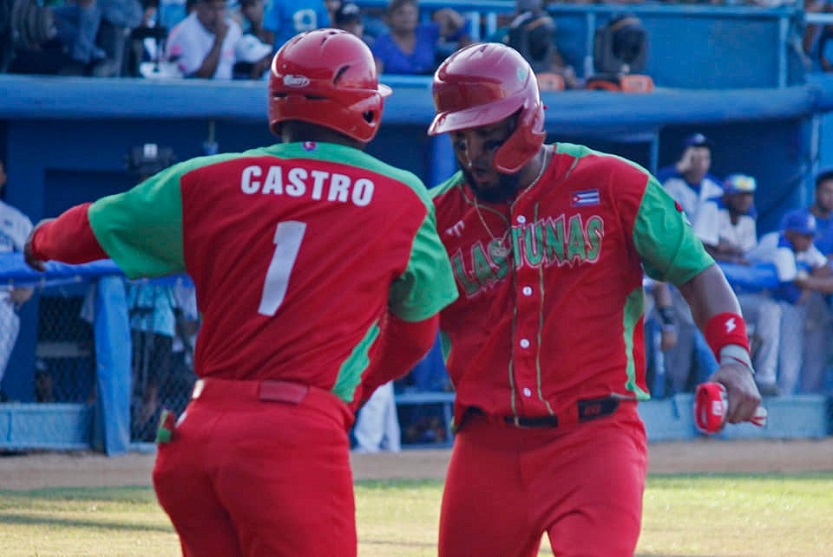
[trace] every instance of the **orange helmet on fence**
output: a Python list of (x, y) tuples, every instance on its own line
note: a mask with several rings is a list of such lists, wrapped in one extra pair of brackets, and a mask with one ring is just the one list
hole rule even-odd
[(298, 120), (330, 128), (363, 143), (371, 141), (379, 129), (384, 99), (392, 89), (379, 83), (374, 60), (369, 48), (361, 39), (345, 31), (324, 28), (296, 35), (281, 47), (272, 60), (269, 82), (269, 99), (268, 106), (270, 130), (278, 136), (281, 132), (281, 123), (288, 120)]
[(429, 136), (496, 123), (518, 113), (514, 131), (495, 153), (493, 164), (498, 171), (505, 173), (515, 173), (533, 158), (545, 140), (544, 121), (544, 107), (541, 101), (536, 77), (527, 61), (515, 50), (500, 43), (481, 43), (468, 46), (454, 53), (441, 64), (434, 75), (433, 90), (434, 103), (437, 113), (429, 128)]

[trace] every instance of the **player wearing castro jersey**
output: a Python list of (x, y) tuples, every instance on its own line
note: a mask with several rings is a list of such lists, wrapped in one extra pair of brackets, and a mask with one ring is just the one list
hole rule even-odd
[(503, 45), (491, 43), (469, 46), (448, 57), (435, 72), (433, 91), (437, 113), (428, 134), (448, 133), (461, 171), (432, 190), (440, 236), (450, 257), (461, 297), (441, 312), (440, 328), (445, 342), (448, 369), (456, 390), (455, 421), (458, 432), (444, 489), (439, 538), (439, 557), (537, 556), (542, 533), (548, 535), (554, 554), (560, 557), (631, 557), (638, 541), (647, 459), (645, 431), (636, 409), (636, 401), (647, 399), (643, 329), (643, 268), (653, 278), (679, 286), (722, 364), (712, 379), (725, 385), (729, 393), (728, 422), (751, 420), (760, 401), (753, 377), (744, 325), (733, 291), (668, 194), (647, 171), (623, 159), (573, 144), (544, 145), (544, 114), (534, 73), (521, 55)]
[(49, 258), (74, 263), (110, 256), (130, 277), (155, 276), (185, 271), (193, 278), (203, 323), (195, 349), (195, 371), (200, 378), (189, 406), (167, 443), (160, 443), (153, 478), (157, 496), (180, 536), (183, 552), (188, 557), (355, 555), (357, 546), (348, 435), (356, 402), (378, 385), (406, 372), (429, 350), (436, 335), (437, 311), (457, 297), (449, 262), (436, 233), (433, 207), (423, 184), (412, 174), (392, 167), (360, 151), (378, 130), (386, 88), (378, 83), (372, 56), (363, 41), (346, 32), (323, 29), (294, 37), (274, 56), (269, 87), (270, 128), (284, 143), (245, 152), (193, 159), (160, 172), (130, 191), (71, 209), (56, 220), (39, 225), (28, 242), (27, 261), (40, 269)]

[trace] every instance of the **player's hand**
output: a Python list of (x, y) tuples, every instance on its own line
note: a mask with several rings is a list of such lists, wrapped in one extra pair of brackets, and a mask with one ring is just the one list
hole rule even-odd
[(726, 363), (721, 365), (709, 380), (720, 383), (726, 388), (728, 397), (728, 408), (725, 421), (733, 424), (750, 421), (754, 419), (761, 403), (761, 396), (756, 385), (752, 371), (745, 365), (738, 363)]
[(219, 19), (215, 26), (215, 40), (220, 43), (222, 43), (227, 35), (229, 31), (230, 27), (228, 23), (225, 19)]
[(46, 262), (35, 257), (34, 252), (33, 254), (32, 240), (38, 229), (45, 224), (54, 220), (52, 217), (48, 219), (43, 219), (37, 224), (29, 235), (25, 243), (23, 253), (26, 264), (37, 271), (44, 272), (46, 268), (45, 264)]
[(679, 173), (684, 173), (688, 171), (692, 168), (692, 162), (693, 150), (689, 146), (684, 152), (682, 156), (680, 162), (679, 160), (676, 166)]
[(34, 290), (31, 288), (13, 288), (9, 295), (12, 302), (18, 309), (26, 302), (32, 297)]

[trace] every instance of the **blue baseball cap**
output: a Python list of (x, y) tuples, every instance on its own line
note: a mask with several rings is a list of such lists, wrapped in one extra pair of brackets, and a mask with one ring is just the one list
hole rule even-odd
[(684, 149), (691, 147), (704, 147), (711, 148), (712, 144), (710, 140), (704, 134), (700, 133), (695, 133), (688, 136), (684, 139), (683, 144)]
[(786, 213), (782, 219), (781, 224), (781, 230), (786, 231), (791, 231), (798, 234), (807, 235), (814, 235), (817, 227), (815, 217), (805, 209), (798, 209)]
[(731, 174), (723, 182), (724, 193), (729, 194), (752, 193), (756, 191), (757, 184), (755, 178), (744, 174)]

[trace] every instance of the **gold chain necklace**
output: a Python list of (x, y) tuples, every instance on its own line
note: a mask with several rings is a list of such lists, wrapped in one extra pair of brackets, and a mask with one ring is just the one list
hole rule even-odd
[[(503, 260), (507, 258), (510, 252), (510, 247), (507, 242), (508, 229), (501, 237), (497, 237), (491, 230), (482, 214), (476, 195), (474, 197), (474, 205), (478, 218), (491, 239), (488, 246), (488, 250), (493, 259)], [(535, 186), (546, 170), (551, 154), (551, 152), (548, 146), (544, 146), (545, 151), (542, 163), (538, 173), (534, 180), (521, 193), (518, 197), (519, 198), (530, 189)], [(508, 227), (509, 221), (504, 216), (494, 211), (503, 218)]]

